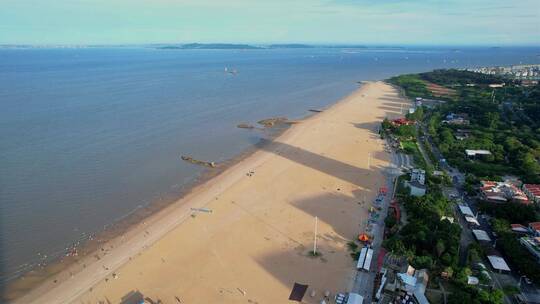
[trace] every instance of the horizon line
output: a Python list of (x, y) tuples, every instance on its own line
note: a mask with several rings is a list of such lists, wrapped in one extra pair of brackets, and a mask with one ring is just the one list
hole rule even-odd
[(408, 43), (365, 43), (343, 42), (142, 42), (138, 43), (135, 42), (131, 43), (0, 43), (0, 47), (11, 46), (41, 47), (54, 46), (85, 46), (89, 47), (116, 46), (141, 46), (164, 45), (174, 45), (197, 44), (207, 45), (212, 44), (239, 45), (259, 46), (282, 45), (295, 45), (318, 46), (350, 46), (381, 47), (490, 47), (494, 48), (503, 47), (540, 47), (540, 43), (536, 44), (519, 43), (513, 44), (496, 43), (490, 44), (485, 43), (481, 44), (457, 44), (448, 43), (450, 44)]

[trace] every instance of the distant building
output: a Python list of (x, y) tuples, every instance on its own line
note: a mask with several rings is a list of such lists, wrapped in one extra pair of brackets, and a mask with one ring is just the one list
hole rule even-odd
[(487, 201), (495, 203), (517, 202), (526, 204), (530, 203), (525, 193), (512, 183), (507, 181), (503, 182), (485, 181), (481, 181), (482, 185), (480, 189), (482, 198)]
[(530, 200), (536, 203), (540, 204), (540, 185), (538, 184), (524, 184), (522, 188), (523, 191), (527, 196)]
[(489, 87), (492, 88), (501, 88), (505, 86), (505, 83), (499, 83), (497, 84), (489, 84)]
[(521, 82), (521, 86), (526, 87), (538, 85), (538, 80), (522, 80)]
[(478, 156), (485, 156), (493, 154), (490, 151), (486, 150), (478, 150), (466, 149), (465, 152), (468, 158), (475, 158)]

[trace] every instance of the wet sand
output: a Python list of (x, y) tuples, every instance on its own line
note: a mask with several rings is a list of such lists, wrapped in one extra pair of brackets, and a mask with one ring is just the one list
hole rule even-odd
[[(48, 280), (14, 302), (19, 303), (56, 303), (109, 301), (117, 304), (130, 291), (138, 291), (156, 301), (160, 299), (165, 303), (198, 303), (286, 303), (294, 281), (310, 285), (304, 302), (319, 303), (323, 292), (327, 290), (333, 293), (348, 290), (355, 275), (354, 263), (347, 249), (347, 242), (355, 238), (365, 224), (369, 203), (380, 186), (384, 185), (385, 167), (389, 165), (389, 154), (384, 152), (382, 143), (376, 132), (382, 119), (399, 115), (402, 101), (394, 88), (381, 82), (365, 84), (359, 89), (330, 108), (293, 126), (272, 142), (262, 145), (259, 150), (207, 182), (195, 188), (190, 194), (135, 226), (122, 236), (103, 245), (97, 252)], [(315, 217), (318, 218), (318, 249), (322, 256), (314, 258), (308, 255), (313, 246)], [(191, 208), (205, 208), (197, 212)], [(314, 290), (316, 297), (308, 296)]]

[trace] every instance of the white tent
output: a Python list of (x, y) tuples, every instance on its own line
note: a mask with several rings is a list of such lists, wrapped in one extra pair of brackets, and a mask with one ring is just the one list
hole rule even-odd
[(493, 268), (500, 271), (510, 271), (510, 269), (509, 267), (503, 258), (499, 256), (495, 256), (491, 255), (493, 256), (488, 256), (488, 260), (489, 260)]
[(477, 240), (480, 241), (486, 241), (490, 242), (491, 240), (491, 239), (487, 233), (486, 231), (482, 230), (473, 229), (472, 232)]
[(459, 205), (460, 212), (464, 215), (466, 215), (474, 217), (474, 215), (471, 209), (466, 205)]

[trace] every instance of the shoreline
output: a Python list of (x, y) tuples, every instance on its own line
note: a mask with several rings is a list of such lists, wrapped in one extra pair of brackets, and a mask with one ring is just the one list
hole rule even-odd
[[(40, 262), (32, 266), (27, 270), (23, 270), (6, 280), (3, 284), (3, 289), (0, 295), (0, 300), (8, 302), (18, 301), (24, 295), (56, 276), (68, 271), (75, 274), (84, 269), (83, 265), (89, 265), (85, 261), (93, 262), (94, 254), (99, 253), (100, 248), (110, 246), (110, 243), (118, 243), (123, 236), (140, 223), (156, 216), (185, 198), (204, 185), (260, 150), (262, 146), (268, 144), (285, 133), (298, 122), (300, 122), (320, 114), (306, 110), (306, 114), (300, 118), (289, 120), (293, 123), (285, 123), (277, 126), (258, 130), (269, 134), (262, 135), (260, 140), (231, 158), (224, 161), (216, 168), (206, 168), (191, 181), (181, 186), (181, 190), (175, 193), (167, 193), (166, 197), (161, 197), (145, 205), (141, 205), (129, 213), (120, 217), (100, 230), (87, 236), (80, 245), (69, 247), (76, 249), (78, 253), (76, 257), (68, 256), (64, 253), (47, 261), (43, 268)], [(363, 83), (358, 85), (354, 90), (340, 99), (330, 103), (322, 109), (324, 110), (333, 106), (362, 87)], [(57, 280), (58, 285), (64, 280)], [(252, 132), (250, 129), (245, 131)]]
[[(281, 175), (259, 173), (259, 171), (286, 170), (292, 174), (307, 174), (304, 193), (301, 198), (291, 200), (315, 199), (314, 205), (323, 202), (316, 198), (312, 198), (314, 188), (324, 201), (333, 200), (350, 202), (340, 207), (350, 210), (345, 213), (360, 217), (356, 221), (363, 221), (366, 217), (367, 207), (358, 208), (359, 191), (363, 192), (364, 204), (366, 199), (366, 193), (371, 197), (370, 189), (385, 183), (382, 169), (378, 169), (379, 164), (384, 168), (389, 162), (388, 157), (382, 153), (365, 170), (365, 156), (359, 156), (358, 151), (364, 148), (351, 148), (358, 145), (376, 153), (383, 148), (374, 131), (381, 118), (373, 115), (387, 115), (388, 111), (381, 107), (385, 103), (378, 97), (364, 96), (365, 87), (369, 87), (373, 90), (391, 91), (386, 84), (379, 82), (371, 82), (331, 105), (328, 109), (318, 115), (311, 115), (283, 132), (273, 140), (254, 146), (253, 152), (231, 165), (205, 182), (195, 187), (181, 199), (148, 217), (141, 223), (135, 224), (122, 235), (103, 244), (100, 251), (94, 256), (89, 255), (63, 270), (17, 300), (26, 303), (37, 299), (58, 302), (69, 302), (82, 297), (91, 302), (89, 298), (115, 291), (110, 287), (112, 283), (107, 277), (118, 278), (117, 273), (121, 272), (122, 280), (117, 280), (126, 284), (131, 280), (136, 280), (136, 276), (129, 270), (145, 264), (149, 256), (155, 258), (155, 254), (164, 254), (163, 244), (172, 244), (169, 238), (180, 233), (184, 239), (186, 234), (191, 235), (190, 242), (200, 240), (196, 235), (201, 233), (200, 228), (193, 230), (193, 225), (203, 220), (209, 228), (224, 225), (222, 220), (229, 225), (237, 226), (236, 222), (229, 222), (231, 214), (235, 217), (242, 216), (242, 222), (252, 221), (251, 217), (260, 218), (260, 214), (256, 216), (233, 200), (230, 204), (219, 203), (223, 196), (234, 195), (244, 196), (251, 190), (243, 190), (247, 183), (256, 183), (252, 191), (258, 192), (256, 187), (269, 188), (266, 180), (281, 184), (283, 181), (274, 179)], [(275, 228), (264, 221), (260, 228), (264, 231), (278, 233), (279, 244), (271, 242), (272, 248), (289, 247), (292, 251), (282, 257), (287, 260), (298, 260), (299, 264), (294, 267), (306, 267), (316, 262), (320, 269), (327, 268), (330, 272), (327, 278), (318, 279), (314, 284), (320, 288), (324, 285), (335, 286), (331, 289), (334, 293), (336, 287), (346, 285), (342, 277), (345, 272), (347, 283), (355, 268), (350, 266), (353, 262), (346, 252), (345, 241), (354, 238), (359, 229), (352, 223), (342, 223), (336, 210), (330, 209), (320, 217), (330, 216), (328, 212), (335, 213), (323, 223), (322, 231), (326, 231), (326, 240), (320, 240), (324, 252), (321, 263), (305, 256), (305, 251), (312, 237), (307, 237), (297, 229), (312, 226), (310, 217), (297, 212), (299, 205), (289, 202), (291, 193), (302, 193), (302, 189), (284, 183), (280, 188), (286, 187), (280, 195), (285, 195), (278, 205), (267, 205), (270, 201), (263, 199), (251, 207), (260, 208), (264, 205), (275, 214), (271, 221), (277, 221), (280, 216), (277, 208), (285, 208), (296, 214), (294, 224), (288, 228)], [(314, 145), (313, 139), (326, 138), (335, 132), (343, 132), (337, 130), (349, 130), (338, 140), (347, 144), (339, 155), (324, 156), (336, 149), (331, 143), (321, 142), (323, 147), (316, 146), (315, 150), (305, 149)], [(364, 100), (376, 101), (378, 104), (364, 104), (372, 107), (376, 106), (379, 114), (371, 113), (363, 106), (359, 109), (358, 102)], [(194, 212), (191, 208), (211, 208), (219, 210), (211, 217), (207, 217), (201, 213)], [(355, 118), (349, 111), (350, 106), (361, 111), (364, 120)], [(359, 143), (358, 134), (364, 134), (366, 142), (372, 142), (367, 146)], [(245, 174), (253, 171), (257, 171), (255, 180), (264, 179), (258, 183)], [(271, 267), (257, 257), (259, 266), (255, 269)], [(228, 254), (220, 253), (218, 259), (239, 258)], [(320, 190), (321, 185), (326, 189), (325, 183), (330, 183), (331, 187), (338, 187), (333, 190)], [(311, 210), (312, 206), (301, 206), (311, 213), (321, 211)], [(287, 281), (289, 274), (283, 273), (278, 275)], [(374, 176), (361, 178), (361, 175), (370, 175), (370, 171), (376, 172)], [(256, 275), (263, 278), (269, 274), (264, 272)], [(162, 263), (169, 262), (170, 257), (162, 258)], [(333, 254), (345, 251), (345, 257)], [(181, 252), (173, 253), (182, 257), (187, 253)], [(255, 248), (245, 248), (247, 254)], [(187, 245), (184, 250), (191, 250), (192, 246)], [(318, 169), (317, 174), (313, 176), (313, 169)], [(206, 260), (217, 253), (205, 253), (210, 255)], [(348, 123), (342, 119), (354, 119)], [(251, 233), (242, 229), (240, 233)], [(132, 259), (137, 259), (137, 263), (131, 263)], [(273, 266), (267, 270), (276, 271)], [(237, 207), (248, 213), (243, 214)], [(276, 193), (266, 193), (274, 197)], [(304, 180), (292, 178), (303, 183)], [(113, 299), (118, 300), (116, 292)], [(78, 278), (70, 281), (71, 276)], [(355, 185), (361, 185), (361, 191)], [(189, 268), (190, 264), (182, 264)], [(323, 148), (327, 150), (314, 151)], [(201, 257), (201, 263), (206, 259)], [(219, 222), (207, 223), (214, 220)], [(357, 170), (360, 174), (353, 174)], [(281, 244), (284, 240), (287, 245)]]

